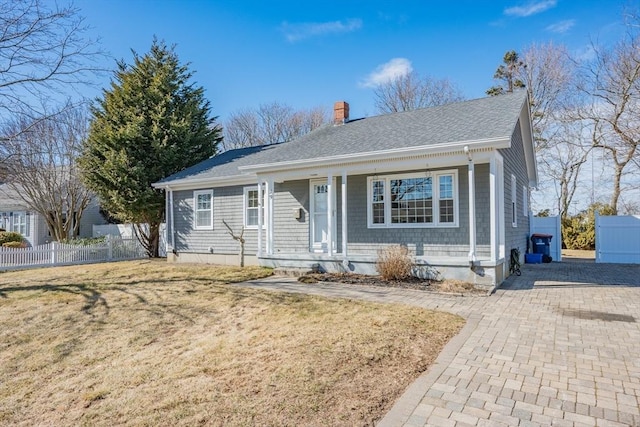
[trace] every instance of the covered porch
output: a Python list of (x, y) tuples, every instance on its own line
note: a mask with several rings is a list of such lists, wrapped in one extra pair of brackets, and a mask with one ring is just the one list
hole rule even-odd
[[(325, 166), (320, 158), (316, 164), (298, 165), (283, 171), (280, 163), (276, 174), (265, 165), (245, 169), (257, 175), (259, 209), (265, 213), (258, 217), (258, 261), (262, 266), (313, 269), (323, 271), (375, 274), (378, 250), (394, 244), (406, 245), (416, 262), (415, 275), (427, 278), (453, 278), (487, 286), (502, 282), (508, 271), (505, 259), (504, 161), (498, 150), (471, 143), (456, 151), (424, 152), (390, 158), (385, 156)], [(405, 181), (426, 186), (432, 200), (428, 209), (413, 188), (403, 194), (404, 203), (397, 202), (400, 185), (399, 176)], [(437, 199), (436, 194), (444, 194), (449, 186), (454, 197)]]

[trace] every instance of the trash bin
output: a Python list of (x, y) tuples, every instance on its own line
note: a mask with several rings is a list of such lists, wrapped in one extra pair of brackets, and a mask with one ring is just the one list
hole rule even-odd
[(553, 236), (552, 235), (535, 233), (531, 235), (533, 253), (541, 254), (550, 257), (550, 246), (551, 240)]

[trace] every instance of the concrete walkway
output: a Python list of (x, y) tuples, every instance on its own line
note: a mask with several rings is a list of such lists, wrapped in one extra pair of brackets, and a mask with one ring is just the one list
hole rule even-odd
[(455, 297), (408, 290), (327, 284), (305, 285), (290, 279), (274, 278), (247, 283), (253, 287), (382, 302), (397, 302), (456, 313), (468, 319), (466, 326), (445, 348), (431, 368), (411, 385), (379, 424), (385, 426), (640, 426), (640, 266), (564, 262), (524, 266), (522, 276), (510, 278), (494, 295), (487, 297)]

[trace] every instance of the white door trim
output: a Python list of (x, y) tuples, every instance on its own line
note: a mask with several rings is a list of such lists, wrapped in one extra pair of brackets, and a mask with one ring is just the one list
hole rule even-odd
[[(317, 185), (327, 185), (328, 183), (327, 179), (314, 179), (309, 181), (309, 200), (310, 206), (309, 213), (309, 247), (311, 252), (328, 253), (329, 245), (328, 247), (329, 242), (316, 243), (314, 234), (315, 228), (315, 218), (316, 216), (314, 188)], [(332, 203), (332, 210), (331, 214), (332, 228), (335, 231), (337, 227), (335, 211), (336, 203), (336, 180), (334, 176), (332, 180), (331, 192), (327, 188), (327, 197), (331, 197)], [(334, 252), (336, 248), (336, 243), (335, 232), (328, 236), (332, 239), (331, 246)], [(321, 213), (327, 213), (325, 211)]]

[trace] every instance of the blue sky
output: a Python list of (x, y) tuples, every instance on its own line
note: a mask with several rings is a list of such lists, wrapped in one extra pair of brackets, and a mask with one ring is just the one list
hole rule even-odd
[[(310, 1), (100, 0), (75, 0), (93, 34), (101, 38), (103, 47), (115, 58), (131, 62), (131, 48), (142, 54), (148, 51), (154, 35), (170, 44), (174, 44), (181, 61), (189, 63), (196, 82), (205, 88), (213, 113), (224, 120), (234, 111), (276, 101), (300, 108), (323, 106), (329, 110), (337, 99), (349, 102), (352, 118), (375, 115), (372, 85), (392, 74), (412, 69), (419, 73), (452, 80), (468, 98), (482, 97), (486, 89), (494, 84), (492, 77), (505, 52), (511, 49), (521, 51), (533, 43), (555, 42), (564, 44), (577, 55), (588, 55), (591, 39), (608, 45), (622, 34), (622, 12), (627, 2), (583, 0), (435, 1)], [(88, 95), (95, 98), (109, 82), (110, 76), (105, 76)], [(115, 69), (115, 59), (105, 65)]]

